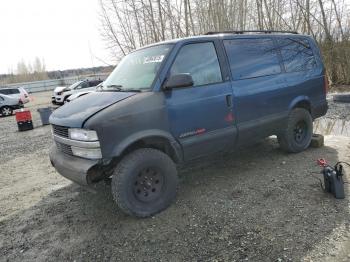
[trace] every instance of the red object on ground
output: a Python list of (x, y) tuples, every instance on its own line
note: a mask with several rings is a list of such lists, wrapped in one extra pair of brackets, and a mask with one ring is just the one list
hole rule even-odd
[(327, 165), (327, 161), (325, 159), (321, 158), (317, 160), (317, 164), (321, 166), (322, 167), (328, 166)]
[(16, 111), (15, 115), (16, 117), (16, 122), (18, 122), (31, 121), (32, 119), (31, 112), (28, 110), (23, 110), (25, 111), (19, 110), (21, 111)]

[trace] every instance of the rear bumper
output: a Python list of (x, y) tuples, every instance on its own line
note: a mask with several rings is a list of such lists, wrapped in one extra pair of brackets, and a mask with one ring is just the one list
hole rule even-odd
[(56, 145), (53, 145), (50, 150), (49, 156), (52, 165), (60, 174), (68, 179), (77, 183), (84, 186), (91, 184), (89, 177), (89, 172), (93, 172), (93, 168), (99, 163), (99, 160), (90, 160), (72, 156), (66, 154), (62, 152), (57, 149)]
[(19, 104), (11, 106), (14, 110), (23, 108), (25, 106), (22, 104)]

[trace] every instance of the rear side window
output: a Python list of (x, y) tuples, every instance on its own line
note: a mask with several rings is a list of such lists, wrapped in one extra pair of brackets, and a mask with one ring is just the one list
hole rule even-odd
[(215, 48), (213, 43), (209, 42), (205, 43), (188, 44), (182, 47), (177, 56), (171, 68), (170, 73), (172, 75), (183, 73), (187, 73), (191, 75), (194, 82), (194, 86), (198, 86), (211, 84), (215, 83), (222, 82), (222, 77), (218, 59)]
[(9, 89), (5, 89), (1, 90), (0, 88), (0, 93), (6, 95), (10, 94), (10, 90)]
[(19, 94), (20, 93), (19, 89), (11, 89), (10, 92), (10, 94)]
[(224, 44), (229, 60), (231, 70), (233, 77), (235, 80), (251, 78), (277, 74), (281, 72), (281, 68), (279, 62), (278, 56), (272, 40), (265, 38), (255, 39), (249, 38), (251, 39), (241, 39), (225, 40)]
[(20, 93), (19, 89), (15, 88), (17, 89), (5, 89), (1, 90), (0, 88), (0, 93), (2, 94), (9, 95), (14, 94), (18, 94)]
[(316, 67), (316, 63), (312, 49), (309, 43), (306, 39), (296, 38), (280, 38), (278, 42), (281, 52), (282, 57), (286, 71), (287, 72), (291, 72), (306, 71)]

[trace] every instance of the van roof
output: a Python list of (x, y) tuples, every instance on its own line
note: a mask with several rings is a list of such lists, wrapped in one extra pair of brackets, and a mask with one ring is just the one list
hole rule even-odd
[(161, 44), (174, 44), (180, 42), (189, 42), (197, 40), (206, 40), (221, 39), (244, 38), (248, 38), (267, 37), (265, 36), (272, 37), (306, 37), (310, 38), (310, 35), (299, 34), (293, 31), (258, 31), (252, 30), (254, 31), (231, 31), (213, 32), (209, 32), (206, 34), (187, 37), (168, 40), (151, 44), (144, 47), (155, 46)]
[(299, 33), (295, 31), (291, 31), (273, 30), (234, 30), (230, 31), (226, 30), (227, 31), (211, 31), (206, 33), (205, 35), (209, 35), (226, 34), (247, 34), (251, 33), (268, 34), (273, 34), (277, 33), (281, 34), (297, 34)]

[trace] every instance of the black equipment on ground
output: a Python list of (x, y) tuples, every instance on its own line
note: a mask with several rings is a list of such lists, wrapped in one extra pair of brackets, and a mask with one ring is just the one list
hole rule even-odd
[(329, 166), (325, 160), (324, 159), (320, 159), (316, 162), (324, 169), (322, 171), (324, 179), (324, 190), (329, 193), (333, 194), (336, 199), (344, 199), (345, 197), (344, 189), (343, 172), (343, 167), (341, 163), (349, 164), (344, 162), (339, 162), (333, 167)]
[(334, 169), (330, 167), (324, 167), (323, 172), (324, 179), (325, 191), (330, 193), (333, 194), (336, 199), (343, 199), (345, 198), (344, 189), (344, 182), (342, 176), (343, 176), (342, 171), (337, 171)]

